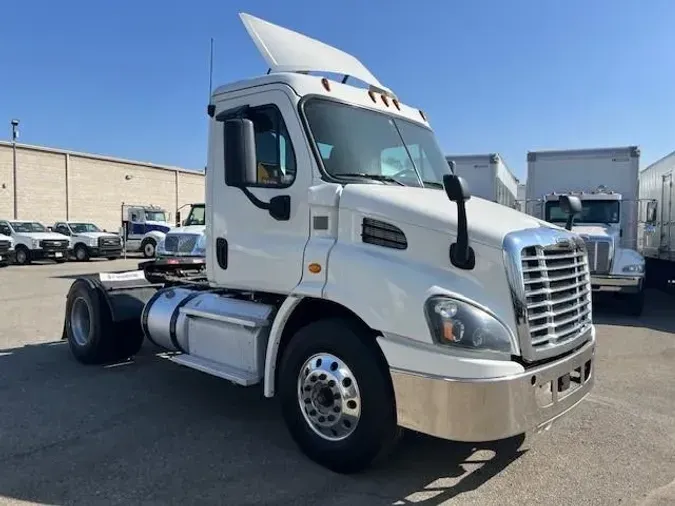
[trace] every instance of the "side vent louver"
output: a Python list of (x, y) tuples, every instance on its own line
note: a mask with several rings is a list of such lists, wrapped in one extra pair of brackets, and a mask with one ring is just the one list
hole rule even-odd
[(366, 243), (396, 249), (407, 249), (407, 240), (402, 230), (395, 226), (385, 222), (368, 218), (364, 218), (362, 224), (362, 241)]

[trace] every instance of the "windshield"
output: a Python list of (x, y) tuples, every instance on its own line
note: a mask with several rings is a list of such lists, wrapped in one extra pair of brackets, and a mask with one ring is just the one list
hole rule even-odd
[(91, 223), (69, 223), (70, 229), (71, 227), (72, 232), (78, 234), (78, 233), (93, 232), (100, 232), (101, 230), (95, 225)]
[(11, 227), (13, 228), (15, 232), (19, 233), (42, 232), (46, 232), (46, 228), (41, 224), (37, 222), (10, 222)]
[(442, 176), (451, 172), (432, 131), (420, 125), (385, 114), (332, 101), (314, 98), (306, 102), (304, 109), (309, 127), (321, 156), (325, 170), (332, 176), (339, 178), (355, 177), (376, 179), (409, 186), (420, 186), (420, 180), (424, 182), (424, 186), (442, 188)]
[(167, 220), (165, 212), (161, 211), (147, 211), (146, 209), (145, 213), (145, 217), (146, 221), (151, 221), (166, 222)]
[[(591, 223), (600, 223), (607, 224), (619, 222), (620, 202), (615, 200), (582, 200), (582, 212), (574, 218), (574, 224)], [(567, 221), (567, 216), (560, 207), (558, 201), (550, 201), (546, 203), (545, 218), (546, 221), (556, 223), (563, 223)]]
[(185, 222), (185, 226), (194, 225), (205, 225), (205, 206), (195, 206), (191, 209), (190, 213)]

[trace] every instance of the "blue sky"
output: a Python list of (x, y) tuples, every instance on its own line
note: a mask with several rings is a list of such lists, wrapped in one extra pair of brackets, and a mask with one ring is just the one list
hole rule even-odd
[(266, 72), (266, 67), (236, 15), (241, 10), (320, 39), (356, 55), (403, 101), (426, 110), (446, 154), (500, 152), (516, 175), (524, 179), (526, 150), (632, 145), (641, 145), (643, 167), (675, 149), (675, 2), (667, 0), (634, 1), (622, 0), (538, 0), (482, 1), (422, 0), (407, 2), (341, 0), (335, 2), (199, 0), (188, 2), (113, 0), (26, 0), (6, 3), (0, 17), (2, 39), (0, 91), (0, 138), (9, 139), (11, 117), (20, 117), (22, 142), (195, 168), (204, 167), (206, 143), (209, 38), (216, 38), (214, 85)]

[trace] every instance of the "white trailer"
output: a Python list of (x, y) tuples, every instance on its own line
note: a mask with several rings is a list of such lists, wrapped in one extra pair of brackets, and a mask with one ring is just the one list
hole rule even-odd
[(522, 212), (526, 212), (526, 205), (525, 205), (527, 197), (526, 192), (526, 183), (519, 183), (517, 189), (517, 209)]
[(639, 175), (640, 189), (640, 215), (638, 248), (647, 260), (649, 265), (649, 277), (657, 282), (661, 280), (665, 281), (672, 280), (675, 276), (675, 197), (673, 187), (673, 175), (675, 171), (675, 152), (672, 152), (641, 171)]
[[(206, 279), (160, 286), (148, 282), (142, 270), (86, 276), (73, 281), (66, 300), (64, 335), (74, 356), (83, 363), (107, 363), (136, 355), (145, 337), (168, 351), (167, 360), (249, 387), (259, 386), (266, 397), (277, 396), (289, 433), (307, 456), (338, 473), (362, 470), (393, 447), (403, 427), (451, 440), (488, 441), (548, 429), (553, 422), (570, 413), (590, 393), (595, 377), (595, 329), (592, 319), (589, 272), (581, 269), (556, 281), (574, 293), (544, 289), (554, 271), (536, 259), (554, 256), (558, 266), (586, 265), (583, 241), (568, 231), (484, 199), (471, 199), (462, 178), (452, 174), (423, 111), (405, 104), (352, 55), (286, 29), (242, 13), (244, 25), (268, 64), (267, 74), (221, 86), (211, 94), (206, 181)], [(344, 76), (334, 80), (311, 72)]]
[(446, 161), (455, 163), (455, 174), (464, 178), (472, 195), (504, 205), (512, 208), (516, 208), (518, 182), (500, 155), (496, 153), (488, 154), (446, 155)]
[(644, 301), (644, 258), (637, 251), (639, 149), (635, 146), (607, 148), (528, 152), (527, 195), (527, 213), (552, 223), (565, 223), (566, 217), (560, 210), (559, 199), (560, 194), (577, 195), (582, 201), (583, 212), (575, 220), (573, 230), (584, 238), (588, 251), (593, 291), (619, 294), (628, 300), (631, 313), (637, 315), (641, 314)]

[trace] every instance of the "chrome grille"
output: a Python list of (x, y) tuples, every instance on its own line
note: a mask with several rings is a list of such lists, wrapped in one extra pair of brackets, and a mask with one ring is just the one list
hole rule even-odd
[(566, 247), (554, 246), (533, 246), (524, 248), (521, 256), (525, 298), (526, 298), (527, 321), (531, 343), (534, 348), (561, 343), (577, 336), (591, 321), (590, 279), (585, 251), (572, 243)]
[(0, 241), (0, 253), (4, 253), (10, 250), (11, 246), (11, 243), (8, 241)]
[(198, 236), (193, 234), (187, 235), (179, 235), (175, 234), (165, 236), (165, 243), (164, 248), (169, 253), (191, 253), (195, 246)]
[(608, 274), (611, 268), (611, 261), (612, 251), (611, 242), (606, 240), (597, 240), (588, 238), (584, 238), (588, 254), (589, 270), (591, 274)]

